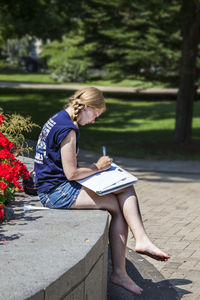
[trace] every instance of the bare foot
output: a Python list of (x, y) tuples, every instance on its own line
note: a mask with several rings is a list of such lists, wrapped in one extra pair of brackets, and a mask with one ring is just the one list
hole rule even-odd
[(111, 276), (111, 282), (124, 288), (133, 293), (137, 294), (141, 294), (143, 290), (143, 289), (138, 286), (128, 275), (127, 273), (126, 273), (122, 275), (114, 274), (114, 272)]
[(157, 247), (150, 241), (146, 241), (145, 243), (136, 243), (135, 251), (138, 253), (146, 255), (156, 260), (162, 261), (166, 261), (171, 257), (167, 255), (167, 254)]

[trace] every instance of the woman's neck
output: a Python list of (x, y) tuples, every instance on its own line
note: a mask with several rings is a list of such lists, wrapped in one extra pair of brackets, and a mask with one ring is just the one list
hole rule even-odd
[(76, 126), (78, 129), (79, 125), (78, 127), (78, 122), (74, 122), (73, 119), (73, 108), (70, 106), (68, 106), (65, 110), (69, 115), (72, 121)]
[(72, 120), (73, 112), (73, 108), (70, 106), (68, 106), (65, 110), (69, 115)]

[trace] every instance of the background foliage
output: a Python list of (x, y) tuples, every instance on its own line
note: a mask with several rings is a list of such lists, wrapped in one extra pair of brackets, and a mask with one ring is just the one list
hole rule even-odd
[(85, 81), (91, 78), (111, 80), (117, 82), (124, 80), (152, 80), (165, 82), (165, 86), (178, 87), (179, 91), (176, 106), (174, 141), (180, 144), (190, 142), (192, 135), (193, 103), (197, 96), (196, 92), (199, 81), (199, 67), (200, 63), (199, 52), (200, 30), (200, 0), (174, 0), (169, 2), (162, 0), (137, 0), (133, 1), (129, 0), (92, 0), (82, 1), (48, 0), (24, 1), (20, 0), (7, 2), (0, 0), (1, 9), (0, 14), (0, 41), (2, 45), (6, 38), (21, 38), (25, 35), (34, 38), (41, 38), (46, 45), (43, 54), (47, 59), (47, 63), (52, 77), (58, 81), (77, 82)]
[[(52, 65), (52, 61), (58, 61), (58, 50), (65, 52), (67, 48), (70, 54), (65, 57), (65, 61), (81, 59), (82, 65), (93, 70), (93, 74), (95, 74), (94, 70), (99, 70), (102, 72), (96, 72), (100, 77), (112, 79), (118, 81), (125, 79), (142, 78), (166, 81), (172, 86), (177, 85), (180, 55), (181, 36), (180, 27), (180, 1), (176, 0), (171, 3), (159, 0), (155, 1), (138, 1), (118, 0), (114, 1), (94, 0), (90, 0), (86, 2), (83, 2), (79, 16), (74, 22), (73, 30), (67, 33), (67, 37), (72, 37), (71, 40), (66, 38), (62, 41), (53, 42), (44, 48), (43, 56), (47, 56), (51, 59), (48, 62), (50, 68)], [(87, 72), (86, 77), (91, 76), (91, 72)], [(48, 51), (51, 47), (51, 53)]]
[[(48, 0), (24, 1), (20, 0), (7, 2), (0, 0), (0, 48), (4, 45), (7, 38), (21, 38), (22, 48), (28, 49), (27, 41), (23, 36), (42, 38), (45, 45), (42, 57), (48, 58), (47, 63), (54, 79), (68, 82), (88, 80), (92, 76), (120, 81), (124, 79), (134, 79), (138, 78), (165, 81), (170, 86), (177, 86), (179, 77), (182, 35), (181, 31), (182, 13), (181, 9), (185, 0), (174, 0), (169, 2), (161, 0), (153, 0), (149, 1), (141, 0), (132, 1), (128, 0), (94, 0), (80, 1)], [(200, 58), (198, 54), (197, 65), (197, 74), (200, 69)]]
[[(62, 81), (81, 81), (97, 75), (101, 77), (120, 81), (124, 79), (142, 78), (166, 81), (172, 86), (177, 85), (180, 56), (181, 36), (180, 11), (182, 0), (175, 0), (169, 3), (162, 0), (141, 1), (119, 0), (112, 1), (100, 0), (77, 1), (49, 0), (38, 0), (25, 2), (21, 0), (5, 2), (0, 0), (1, 7), (0, 16), (0, 34), (2, 38), (2, 43), (8, 38), (21, 38), (25, 35), (41, 38), (46, 45), (43, 52), (43, 56), (48, 58), (48, 66), (55, 79)], [(52, 42), (49, 44), (49, 37)]]
[(56, 40), (51, 43), (46, 44), (43, 49), (42, 57), (46, 58), (48, 61), (49, 70), (51, 74), (51, 78), (56, 81), (61, 82), (83, 82), (90, 77), (88, 73), (91, 66), (91, 62), (89, 58), (87, 58), (85, 48), (87, 47), (79, 47), (79, 45), (83, 39), (80, 35), (74, 36), (74, 32), (70, 32), (68, 36), (63, 38), (60, 42)]

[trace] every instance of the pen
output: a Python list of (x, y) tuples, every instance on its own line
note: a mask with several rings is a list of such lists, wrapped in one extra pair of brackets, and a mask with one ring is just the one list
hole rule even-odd
[(103, 156), (106, 156), (106, 146), (102, 146)]

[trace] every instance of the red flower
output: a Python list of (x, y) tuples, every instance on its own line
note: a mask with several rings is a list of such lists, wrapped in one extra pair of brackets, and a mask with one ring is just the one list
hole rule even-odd
[(4, 211), (3, 204), (0, 204), (0, 220), (3, 219), (4, 213)]
[[(28, 179), (29, 177), (29, 173), (25, 165), (15, 158), (15, 156), (13, 153), (15, 146), (13, 143), (0, 132), (0, 201), (1, 203), (5, 201), (10, 195), (11, 200), (13, 196), (15, 191), (20, 190), (18, 191), (23, 191), (22, 187), (19, 182), (20, 177), (21, 178)], [(3, 207), (0, 206), (0, 219), (2, 219), (4, 214)], [(4, 117), (0, 115), (0, 122), (5, 119)]]
[(0, 115), (0, 126), (2, 123), (2, 121), (6, 120), (4, 116)]
[(10, 159), (14, 160), (15, 158), (15, 156), (7, 150), (3, 149), (1, 149), (0, 152), (0, 159), (6, 160), (4, 159)]
[(0, 147), (6, 150), (12, 151), (12, 149), (16, 146), (11, 142), (10, 142), (0, 131)]
[[(0, 182), (0, 190), (4, 190), (7, 186), (4, 182)], [(0, 207), (1, 209), (1, 204)]]

